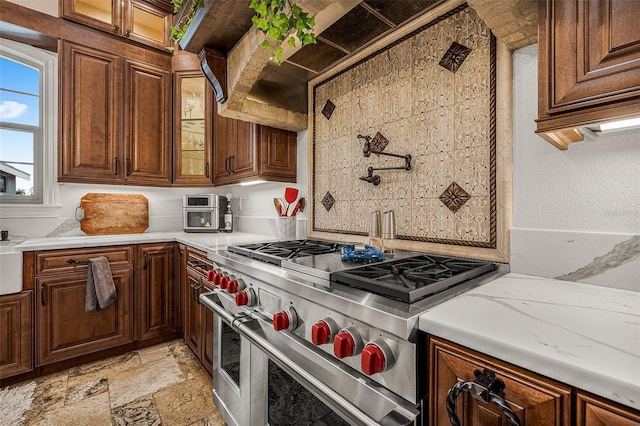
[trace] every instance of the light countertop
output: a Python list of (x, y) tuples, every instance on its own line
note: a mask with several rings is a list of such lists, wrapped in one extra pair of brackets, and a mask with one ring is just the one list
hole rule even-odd
[(449, 340), (480, 352), (631, 407), (640, 410), (640, 293), (630, 291), (511, 273), (485, 284), (422, 314), (419, 320), (419, 328), (423, 331)]
[(237, 232), (229, 233), (196, 233), (174, 232), (150, 232), (148, 233), (90, 236), (79, 236), (40, 238), (28, 239), (16, 245), (14, 250), (21, 251), (31, 251), (104, 246), (176, 241), (204, 251), (224, 247), (231, 244), (238, 244), (262, 241), (273, 241), (275, 238), (261, 235)]

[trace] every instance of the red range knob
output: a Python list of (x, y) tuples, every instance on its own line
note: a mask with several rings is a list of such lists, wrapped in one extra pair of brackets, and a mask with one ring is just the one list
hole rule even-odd
[(227, 275), (228, 276), (224, 276), (220, 281), (220, 288), (225, 289), (227, 288), (228, 284), (231, 280), (231, 278)]
[(247, 290), (237, 292), (235, 297), (236, 305), (239, 306), (252, 306), (256, 304), (257, 300), (256, 294), (252, 288), (245, 289)]
[(214, 284), (219, 286), (221, 282), (221, 281), (224, 276), (222, 272), (217, 272), (214, 277)]
[(235, 279), (229, 281), (226, 288), (228, 293), (236, 293), (238, 288), (238, 281)]
[(274, 313), (273, 320), (273, 326), (276, 331), (278, 331), (285, 330), (289, 328), (289, 317), (287, 313), (283, 311), (275, 314)]
[(361, 368), (364, 373), (368, 375), (372, 375), (384, 371), (386, 366), (386, 358), (384, 353), (382, 349), (378, 346), (374, 344), (370, 343), (363, 348), (361, 359)]
[(312, 326), (311, 333), (311, 338), (314, 345), (322, 345), (330, 342), (331, 338), (331, 331), (329, 325), (324, 321), (320, 321)]
[(341, 331), (337, 333), (334, 339), (334, 353), (337, 358), (342, 358), (354, 355), (355, 349), (355, 342), (352, 335), (346, 331)]
[(207, 274), (207, 280), (211, 282), (214, 281), (215, 275), (216, 275), (216, 271), (214, 270), (209, 270)]
[(247, 292), (246, 291), (242, 291), (237, 293), (236, 292), (235, 301), (235, 302), (237, 306), (241, 306), (248, 305), (249, 301), (249, 297)]

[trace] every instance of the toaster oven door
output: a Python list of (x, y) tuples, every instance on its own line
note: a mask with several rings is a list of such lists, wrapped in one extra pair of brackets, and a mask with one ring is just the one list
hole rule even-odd
[(203, 208), (199, 209), (195, 208), (184, 209), (183, 228), (185, 232), (218, 232), (219, 228), (219, 213), (217, 208)]

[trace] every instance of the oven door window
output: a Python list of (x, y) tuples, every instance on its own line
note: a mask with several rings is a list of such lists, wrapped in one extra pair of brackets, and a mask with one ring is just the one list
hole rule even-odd
[(268, 365), (269, 372), (268, 389), (268, 422), (269, 426), (284, 425), (294, 425), (298, 426), (307, 425), (349, 425), (320, 400), (275, 364), (273, 361), (269, 360)]
[(226, 323), (222, 322), (221, 357), (221, 368), (233, 381), (238, 386), (240, 386), (240, 336), (229, 326)]
[(214, 225), (212, 214), (214, 213), (211, 210), (207, 211), (186, 211), (187, 219), (187, 226), (191, 228), (201, 228), (210, 227)]

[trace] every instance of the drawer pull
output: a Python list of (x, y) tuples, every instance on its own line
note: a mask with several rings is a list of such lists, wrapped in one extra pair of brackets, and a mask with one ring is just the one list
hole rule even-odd
[(81, 260), (69, 259), (68, 258), (67, 263), (71, 265), (74, 264), (89, 264), (90, 262), (90, 260)]
[(46, 290), (45, 288), (45, 284), (42, 284), (41, 287), (40, 295), (41, 297), (41, 305), (44, 306), (45, 306), (45, 294)]
[(487, 369), (474, 371), (475, 379), (473, 382), (460, 382), (451, 387), (448, 392), (446, 402), (446, 409), (452, 426), (460, 426), (461, 424), (456, 414), (456, 399), (461, 392), (468, 392), (476, 400), (486, 403), (492, 402), (500, 408), (507, 418), (511, 426), (521, 426), (520, 420), (504, 398), (503, 392), (505, 385), (503, 381), (495, 377), (494, 373)]

